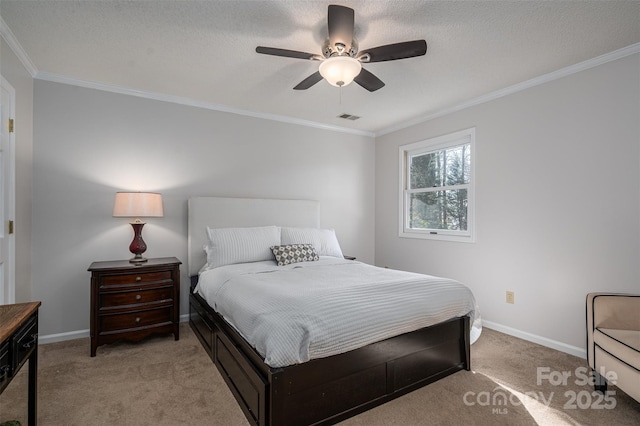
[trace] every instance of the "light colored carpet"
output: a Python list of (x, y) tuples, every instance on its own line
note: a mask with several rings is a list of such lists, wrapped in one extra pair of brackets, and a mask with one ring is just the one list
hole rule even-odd
[[(96, 358), (89, 357), (89, 338), (39, 346), (38, 399), (38, 420), (40, 426), (157, 425), (244, 425), (248, 424), (227, 387), (187, 324), (181, 324), (181, 337), (177, 343), (172, 336), (151, 338), (139, 344), (119, 343), (99, 347)], [(343, 422), (341, 426), (404, 425), (638, 425), (640, 421), (640, 404), (612, 386), (615, 395), (599, 402), (589, 384), (581, 385), (581, 368), (586, 366), (585, 360), (490, 330), (485, 329), (477, 343), (472, 346), (472, 371), (463, 371)], [(17, 377), (0, 397), (0, 422), (16, 419), (26, 425), (26, 400), (27, 378), (25, 365)], [(571, 373), (564, 383), (555, 384), (543, 377), (557, 378)]]

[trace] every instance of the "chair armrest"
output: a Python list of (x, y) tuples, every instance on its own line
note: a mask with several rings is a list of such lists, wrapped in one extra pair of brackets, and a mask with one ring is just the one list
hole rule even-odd
[(629, 330), (640, 330), (640, 294), (591, 293), (587, 296), (587, 311), (591, 308), (592, 312), (591, 319), (593, 328), (605, 328)]
[(593, 331), (598, 327), (604, 328), (628, 330), (640, 330), (640, 294), (600, 293), (588, 293), (586, 303), (587, 341), (587, 359), (593, 369), (594, 350)]

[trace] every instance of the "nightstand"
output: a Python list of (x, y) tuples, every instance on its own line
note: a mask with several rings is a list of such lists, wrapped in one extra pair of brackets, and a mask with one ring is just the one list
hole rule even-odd
[(95, 356), (97, 347), (123, 339), (131, 341), (138, 341), (156, 333), (174, 333), (175, 340), (179, 340), (180, 261), (174, 257), (154, 258), (142, 263), (131, 264), (128, 260), (93, 262), (88, 269), (91, 273), (91, 315), (90, 319), (91, 357)]

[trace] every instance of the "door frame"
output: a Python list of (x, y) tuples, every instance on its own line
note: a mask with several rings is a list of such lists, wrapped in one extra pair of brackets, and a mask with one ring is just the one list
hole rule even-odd
[[(5, 262), (5, 266), (7, 269), (7, 279), (4, 283), (4, 288), (0, 288), (0, 304), (6, 304), (15, 303), (15, 296), (16, 292), (15, 283), (15, 232), (16, 228), (15, 223), (15, 127), (12, 132), (7, 131), (9, 138), (9, 151), (7, 156), (8, 164), (5, 172), (6, 186), (6, 192), (1, 206), (5, 209), (4, 223), (2, 224), (4, 237), (7, 238), (7, 250)], [(10, 93), (8, 118), (12, 118), (15, 126), (15, 100), (16, 96), (14, 87), (0, 74), (0, 86)], [(13, 221), (14, 225), (13, 229), (13, 233), (9, 233), (9, 221)], [(8, 126), (8, 122), (1, 125)]]

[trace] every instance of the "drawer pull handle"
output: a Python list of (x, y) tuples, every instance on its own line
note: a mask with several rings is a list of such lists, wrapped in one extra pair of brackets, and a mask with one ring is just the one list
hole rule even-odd
[(140, 294), (139, 294), (135, 296), (136, 301), (142, 300), (140, 299), (142, 298)]
[(10, 365), (5, 365), (0, 367), (0, 378), (4, 378), (5, 374), (6, 376), (10, 370)]
[(23, 349), (27, 350), (31, 348), (32, 346), (33, 345), (37, 343), (38, 334), (32, 334), (31, 336), (32, 340), (28, 342), (27, 342), (22, 345)]
[(140, 323), (141, 319), (140, 317), (136, 317), (135, 321), (136, 323)]
[(138, 282), (142, 280), (141, 276), (136, 276), (136, 282)]

